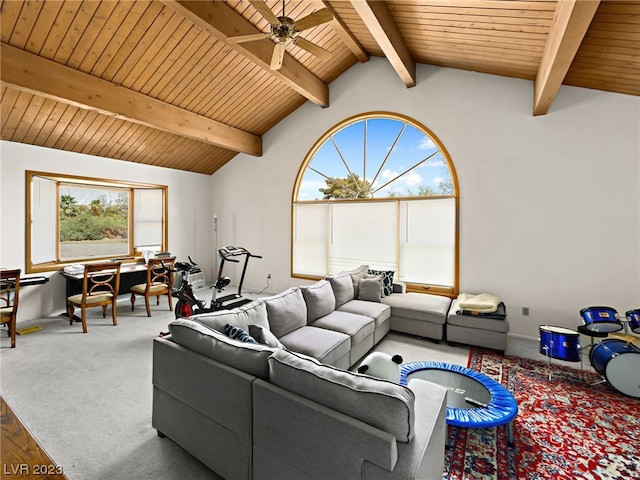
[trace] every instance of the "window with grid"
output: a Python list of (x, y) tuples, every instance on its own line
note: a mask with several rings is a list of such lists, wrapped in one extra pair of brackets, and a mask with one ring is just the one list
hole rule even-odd
[(318, 278), (366, 264), (377, 270), (395, 270), (394, 279), (406, 282), (410, 291), (427, 291), (452, 295), (457, 294), (458, 262), (458, 190), (454, 167), (445, 148), (433, 133), (413, 119), (392, 113), (368, 113), (345, 120), (324, 134), (311, 149), (301, 167), (294, 187), (292, 225), (292, 276), (306, 278)]

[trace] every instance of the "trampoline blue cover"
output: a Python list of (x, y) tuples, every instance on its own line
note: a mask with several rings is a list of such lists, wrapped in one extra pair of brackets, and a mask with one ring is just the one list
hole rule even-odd
[(507, 423), (514, 419), (518, 411), (518, 405), (512, 394), (498, 382), (479, 372), (458, 365), (441, 362), (413, 362), (400, 365), (400, 384), (406, 386), (408, 376), (416, 371), (430, 369), (435, 369), (451, 371), (471, 378), (482, 384), (490, 392), (491, 400), (486, 407), (462, 408), (447, 407), (446, 414), (446, 422), (450, 425), (471, 428), (487, 428), (499, 426)]

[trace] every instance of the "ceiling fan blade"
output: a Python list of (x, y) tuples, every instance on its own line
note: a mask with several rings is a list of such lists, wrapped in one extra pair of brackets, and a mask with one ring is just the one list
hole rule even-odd
[(251, 34), (234, 36), (230, 36), (226, 38), (227, 43), (239, 43), (255, 41), (261, 40), (267, 38), (267, 34), (263, 33), (258, 33), (254, 34)]
[(275, 46), (270, 66), (270, 70), (279, 70), (282, 65), (285, 53), (285, 42), (278, 42)]
[(271, 10), (265, 2), (261, 0), (249, 0), (249, 2), (268, 22), (272, 25), (278, 26), (280, 22), (275, 14)]
[(327, 8), (324, 8), (317, 11), (294, 22), (294, 29), (297, 31), (302, 31), (314, 27), (332, 20), (333, 16)]
[(297, 46), (305, 50), (315, 56), (323, 60), (331, 60), (332, 56), (331, 52), (301, 37), (299, 37), (294, 40), (294, 42)]

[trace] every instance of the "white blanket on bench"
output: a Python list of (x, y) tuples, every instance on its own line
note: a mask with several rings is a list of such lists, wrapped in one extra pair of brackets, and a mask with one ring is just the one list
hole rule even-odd
[(495, 295), (485, 293), (476, 295), (465, 293), (461, 293), (458, 298), (458, 305), (460, 309), (484, 313), (492, 313), (496, 311), (501, 300)]

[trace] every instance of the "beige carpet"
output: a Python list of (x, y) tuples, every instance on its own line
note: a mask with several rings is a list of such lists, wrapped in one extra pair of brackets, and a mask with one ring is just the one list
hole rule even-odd
[[(173, 316), (162, 298), (160, 307), (152, 306), (152, 317), (148, 318), (141, 303), (132, 315), (128, 299), (121, 299), (118, 310), (118, 326), (111, 325), (110, 315), (103, 319), (98, 308), (89, 312), (88, 334), (83, 334), (79, 322), (70, 327), (67, 318), (58, 316), (18, 325), (22, 328), (32, 325), (43, 326), (42, 330), (18, 336), (16, 349), (11, 349), (5, 330), (0, 341), (0, 392), (52, 458), (64, 469), (64, 473), (72, 480), (107, 479), (217, 479), (216, 475), (169, 440), (159, 438), (151, 425), (152, 390), (151, 381), (152, 339), (166, 329)], [(377, 350), (402, 355), (405, 362), (435, 360), (467, 365), (469, 347), (451, 346), (392, 332), (378, 345)]]

